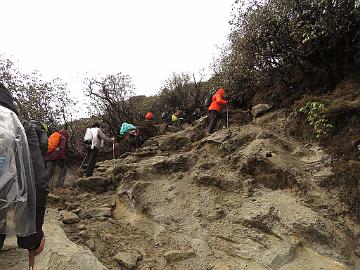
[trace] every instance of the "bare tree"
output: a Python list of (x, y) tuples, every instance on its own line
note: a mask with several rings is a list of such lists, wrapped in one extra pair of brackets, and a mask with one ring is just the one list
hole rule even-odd
[(102, 120), (108, 127), (110, 132), (116, 133), (119, 125), (124, 121), (131, 122), (133, 121), (133, 115), (128, 100), (134, 93), (134, 86), (130, 77), (130, 76), (120, 73), (112, 75), (108, 75), (104, 77), (97, 77), (85, 78), (84, 83), (85, 81), (86, 87), (85, 93), (91, 100), (91, 108), (97, 110), (100, 114)]

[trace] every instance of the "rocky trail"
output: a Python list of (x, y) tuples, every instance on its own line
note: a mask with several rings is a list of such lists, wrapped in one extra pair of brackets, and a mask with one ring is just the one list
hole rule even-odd
[[(322, 269), (331, 270), (360, 269), (360, 226), (349, 214), (347, 206), (342, 203), (336, 191), (325, 190), (322, 186), (332, 174), (332, 158), (316, 145), (305, 145), (286, 135), (286, 130), (288, 119), (282, 111), (274, 111), (239, 126), (230, 123), (231, 128), (220, 130), (209, 136), (203, 136), (204, 123), (202, 118), (196, 125), (179, 132), (155, 137), (147, 141), (144, 146), (133, 153), (125, 153), (119, 159), (99, 162), (94, 177), (75, 179), (70, 187), (49, 197), (49, 205), (61, 212), (62, 228), (70, 240), (79, 245), (72, 251), (73, 243), (65, 241), (63, 251), (69, 254), (65, 256), (49, 248), (39, 261), (58, 262), (57, 266), (39, 269), (144, 269), (249, 270), (275, 269), (284, 270), (311, 270)], [(73, 256), (81, 258), (91, 251), (104, 266), (99, 263), (95, 257), (91, 257), (91, 268), (79, 260), (81, 266), (74, 266), (69, 262)], [(49, 211), (47, 224), (56, 223), (56, 213)], [(5, 255), (12, 251), (0, 253), (0, 269), (21, 269), (1, 267)], [(79, 249), (82, 255), (76, 255)]]

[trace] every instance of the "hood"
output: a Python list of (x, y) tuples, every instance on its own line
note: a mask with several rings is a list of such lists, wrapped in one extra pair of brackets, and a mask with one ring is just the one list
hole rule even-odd
[(0, 84), (0, 105), (1, 105), (11, 110), (15, 113), (18, 114), (14, 101), (14, 100), (9, 90), (1, 83)]
[(219, 88), (221, 89), (217, 89), (219, 90), (215, 93), (221, 95), (222, 97), (225, 93), (225, 92), (223, 88)]

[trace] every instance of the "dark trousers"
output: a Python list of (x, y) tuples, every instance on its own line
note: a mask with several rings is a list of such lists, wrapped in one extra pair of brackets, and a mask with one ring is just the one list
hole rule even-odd
[(215, 127), (218, 120), (219, 119), (221, 119), (223, 128), (224, 127), (226, 127), (226, 116), (224, 112), (219, 112), (215, 110), (211, 110), (210, 113), (210, 123), (208, 128), (208, 132), (211, 133)]
[[(59, 159), (61, 160), (47, 161), (46, 162), (47, 173), (50, 181), (49, 185), (51, 190), (53, 190), (54, 187), (59, 187), (59, 186), (63, 187), (64, 185), (65, 178), (67, 171), (67, 160), (63, 159)], [(60, 171), (59, 177), (57, 181), (55, 181), (53, 175), (54, 177), (55, 170), (57, 166), (59, 166), (61, 170)]]
[(6, 236), (5, 234), (0, 234), (0, 251), (2, 249)]
[(92, 176), (95, 168), (97, 158), (98, 150), (95, 146), (94, 149), (91, 149), (91, 147), (88, 147), (87, 151), (87, 155), (88, 165), (86, 171), (86, 177)]
[(7, 218), (7, 210), (5, 209), (0, 209), (0, 232), (3, 232), (0, 235), (0, 250), (2, 249), (6, 236), (4, 233), (6, 232)]

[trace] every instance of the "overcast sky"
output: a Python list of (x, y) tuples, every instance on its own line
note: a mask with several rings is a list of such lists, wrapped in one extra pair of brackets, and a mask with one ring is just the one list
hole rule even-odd
[(1, 26), (0, 52), (18, 61), (18, 65), (27, 72), (37, 69), (46, 78), (59, 77), (68, 82), (70, 90), (79, 96), (82, 91), (80, 81), (85, 74), (112, 74), (120, 72), (131, 76), (135, 85), (137, 94), (151, 95), (156, 93), (167, 78), (174, 72), (196, 72), (204, 68), (209, 72), (209, 65), (218, 53), (217, 47), (225, 43), (230, 29), (229, 22), (233, 0), (94, 0), (0, 0), (1, 8), (0, 22)]

